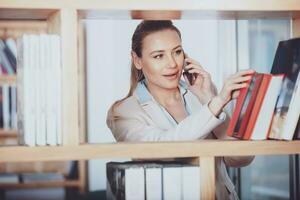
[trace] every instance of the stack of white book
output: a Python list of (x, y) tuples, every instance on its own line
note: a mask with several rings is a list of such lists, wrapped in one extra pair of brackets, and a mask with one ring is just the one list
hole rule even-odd
[(21, 136), (21, 143), (29, 146), (56, 145), (62, 144), (61, 115), (61, 64), (60, 41), (60, 37), (57, 35), (39, 34), (41, 35), (24, 35), (18, 39), (17, 74), (17, 90), (18, 97), (17, 101), (18, 107), (18, 130)]
[(200, 170), (198, 166), (173, 162), (127, 162), (123, 163), (111, 162), (107, 164), (107, 200), (139, 200), (141, 199), (154, 200), (162, 199), (167, 200), (200, 200)]

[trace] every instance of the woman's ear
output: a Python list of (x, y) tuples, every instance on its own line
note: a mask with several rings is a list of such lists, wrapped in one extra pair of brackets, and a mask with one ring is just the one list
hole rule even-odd
[(138, 58), (138, 55), (133, 51), (131, 51), (131, 53), (132, 61), (135, 67), (139, 70), (143, 69), (142, 68), (141, 60), (139, 56)]

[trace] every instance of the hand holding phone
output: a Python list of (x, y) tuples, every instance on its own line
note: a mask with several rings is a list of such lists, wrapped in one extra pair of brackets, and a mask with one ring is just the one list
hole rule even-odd
[[(184, 69), (183, 76), (185, 76), (188, 80), (190, 85), (193, 85), (194, 83), (194, 81), (195, 77), (193, 73), (189, 73), (188, 69), (186, 69), (186, 67), (189, 63), (188, 64), (185, 60), (184, 62)], [(185, 58), (184, 59), (187, 57), (185, 53)]]

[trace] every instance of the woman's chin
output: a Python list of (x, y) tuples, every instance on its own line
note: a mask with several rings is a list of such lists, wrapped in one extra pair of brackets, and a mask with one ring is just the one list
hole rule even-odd
[(164, 81), (163, 85), (164, 85), (165, 88), (170, 89), (174, 89), (178, 88), (179, 82), (179, 80), (174, 80), (170, 81)]

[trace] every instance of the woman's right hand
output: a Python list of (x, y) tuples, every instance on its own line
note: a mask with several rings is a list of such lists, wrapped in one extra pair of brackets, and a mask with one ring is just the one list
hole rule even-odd
[(251, 79), (251, 76), (248, 76), (256, 72), (252, 69), (248, 69), (250, 70), (246, 70), (240, 71), (232, 75), (228, 78), (226, 80), (222, 89), (220, 93), (213, 98), (208, 105), (210, 109), (215, 116), (218, 116), (222, 111), (222, 110), (227, 104), (229, 102), (233, 99), (237, 98), (239, 94), (241, 88), (248, 87), (248, 84), (245, 82)]

